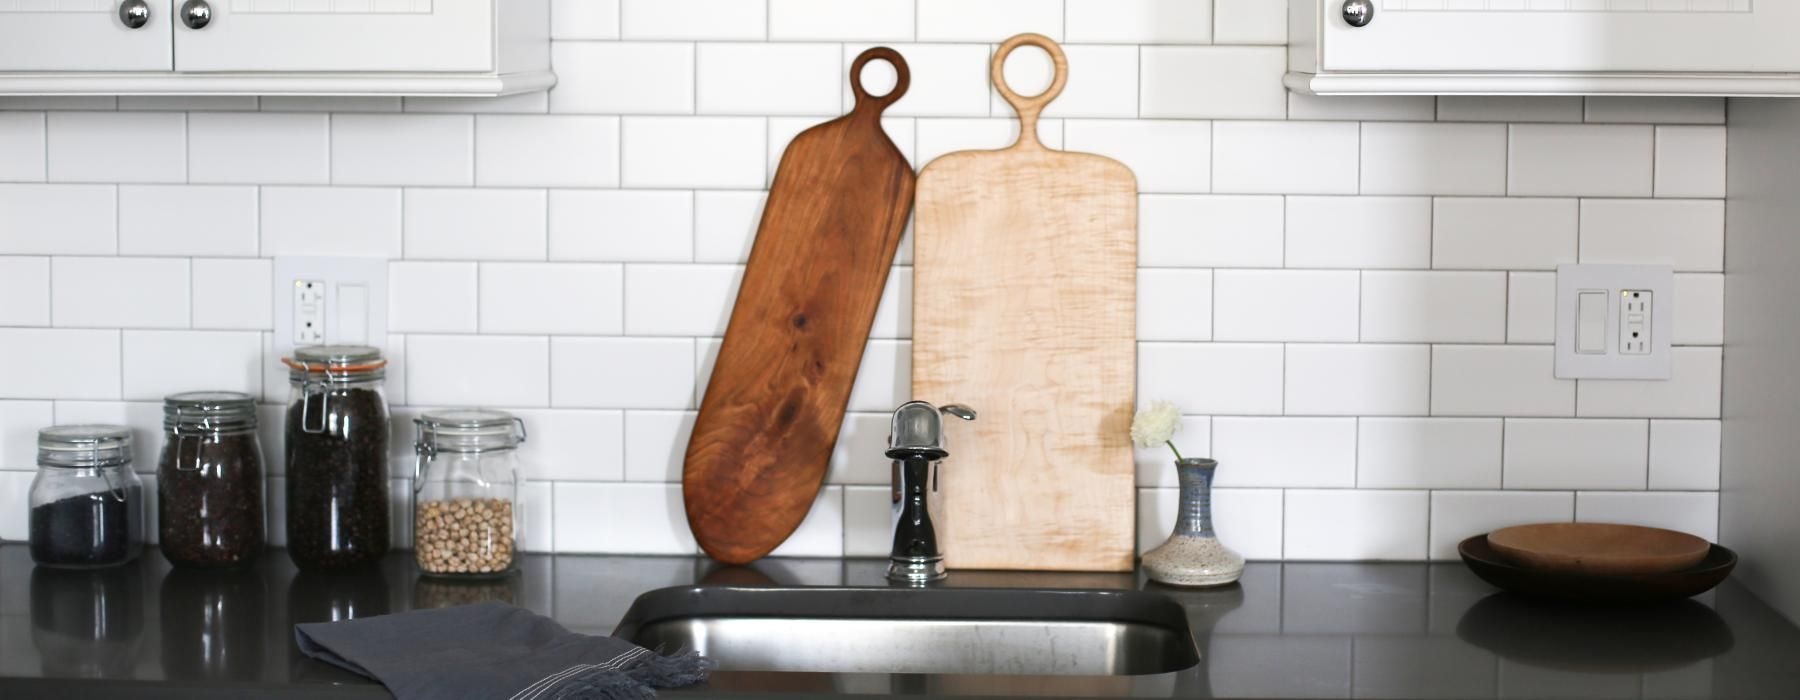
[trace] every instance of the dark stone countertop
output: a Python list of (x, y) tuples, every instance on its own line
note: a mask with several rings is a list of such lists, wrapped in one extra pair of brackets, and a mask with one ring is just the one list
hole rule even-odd
[[(1051, 677), (1025, 686), (935, 687), (915, 676), (857, 676), (850, 685), (812, 674), (722, 673), (707, 687), (667, 692), (668, 697), (793, 696), (813, 694), (1039, 695), (1228, 698), (1800, 698), (1800, 631), (1734, 582), (1678, 606), (1632, 610), (1554, 608), (1498, 593), (1459, 564), (1255, 563), (1238, 586), (1200, 592), (1161, 588), (1128, 574), (952, 572), (950, 587), (1154, 589), (1184, 604), (1203, 658), (1200, 666), (1153, 686), (1124, 679), (1083, 679), (1094, 687), (1072, 687)], [(236, 574), (172, 570), (154, 550), (124, 569), (70, 573), (35, 568), (24, 545), (0, 545), (0, 698), (387, 698), (380, 686), (300, 656), (292, 644), (292, 624), (491, 599), (508, 600), (551, 616), (575, 631), (607, 635), (639, 593), (674, 585), (882, 586), (883, 560), (784, 559), (731, 570), (696, 557), (526, 556), (519, 577), (490, 584), (442, 584), (418, 577), (408, 553), (396, 553), (378, 569), (345, 578), (296, 573), (283, 551), (270, 551), (255, 568)]]

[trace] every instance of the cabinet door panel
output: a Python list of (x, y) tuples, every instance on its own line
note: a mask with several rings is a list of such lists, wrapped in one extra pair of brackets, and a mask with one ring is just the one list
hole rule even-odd
[(0, 0), (0, 71), (34, 72), (77, 71), (169, 71), (172, 66), (171, 28), (172, 24), (172, 0), (148, 0), (150, 15), (148, 23), (135, 29), (126, 27), (119, 18), (120, 0)]
[(1378, 0), (1374, 19), (1364, 28), (1351, 27), (1342, 18), (1343, 0), (1310, 0), (1323, 3), (1323, 68), (1340, 71), (1547, 71), (1800, 72), (1800, 47), (1795, 28), (1800, 26), (1800, 3), (1793, 0)]
[(175, 30), (175, 67), (180, 72), (246, 71), (251, 72), (484, 72), (494, 70), (493, 27), (494, 0), (209, 0), (213, 11), (210, 23), (200, 30), (178, 25)]

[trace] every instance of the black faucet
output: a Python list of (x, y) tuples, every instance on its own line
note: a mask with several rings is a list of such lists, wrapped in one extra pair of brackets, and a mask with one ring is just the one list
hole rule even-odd
[(899, 406), (893, 414), (887, 456), (893, 460), (893, 542), (887, 576), (890, 580), (917, 585), (943, 579), (947, 576), (933, 518), (941, 501), (938, 471), (941, 461), (948, 457), (940, 412), (966, 420), (974, 420), (976, 415), (970, 408), (953, 404), (938, 408), (927, 402), (912, 401)]

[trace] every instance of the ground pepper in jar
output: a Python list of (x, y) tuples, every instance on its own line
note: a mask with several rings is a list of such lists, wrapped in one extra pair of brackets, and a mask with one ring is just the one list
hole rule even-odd
[(46, 567), (97, 568), (126, 564), (142, 551), (144, 519), (142, 482), (131, 469), (133, 440), (129, 428), (112, 425), (74, 425), (45, 428), (38, 432), (38, 472), (31, 485), (28, 502), (30, 551), (35, 562)]
[(388, 448), (390, 415), (381, 385), (386, 363), (375, 348), (356, 346), (319, 346), (300, 349), (288, 362), (293, 396), (286, 415), (287, 515), (289, 557), (303, 570), (339, 570), (363, 566), (381, 559), (389, 550)]
[(231, 392), (193, 392), (167, 396), (164, 407), (165, 439), (158, 472), (160, 548), (165, 556), (174, 565), (201, 568), (232, 567), (253, 561), (264, 547), (264, 466), (256, 431), (257, 419), (255, 401), (246, 394)]

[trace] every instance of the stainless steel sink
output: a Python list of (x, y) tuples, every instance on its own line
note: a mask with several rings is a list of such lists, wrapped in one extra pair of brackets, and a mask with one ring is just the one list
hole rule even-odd
[(1172, 673), (1195, 666), (1199, 657), (1181, 605), (1159, 594), (1132, 591), (979, 589), (821, 588), (750, 588), (701, 586), (668, 588), (645, 593), (634, 602), (613, 635), (664, 652), (693, 649), (714, 660), (721, 671), (982, 675), (1121, 676)]

